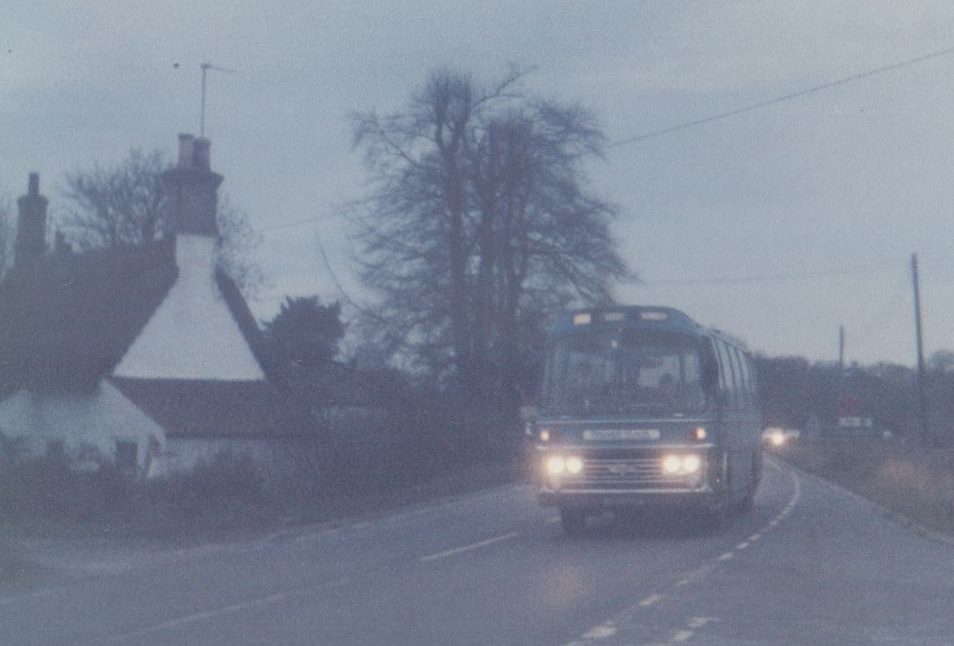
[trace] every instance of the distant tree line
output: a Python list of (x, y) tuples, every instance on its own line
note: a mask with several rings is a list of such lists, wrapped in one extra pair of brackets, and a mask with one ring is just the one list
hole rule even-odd
[[(763, 413), (766, 425), (825, 431), (838, 425), (839, 401), (842, 397), (855, 397), (860, 404), (860, 415), (872, 419), (876, 430), (889, 431), (894, 435), (912, 442), (919, 441), (919, 405), (917, 387), (917, 369), (887, 362), (866, 366), (853, 365), (844, 369), (831, 362), (811, 362), (801, 357), (774, 357), (758, 356), (757, 363), (761, 387)], [(954, 352), (940, 351), (931, 356), (927, 363), (927, 397), (931, 440), (941, 445), (954, 445)]]

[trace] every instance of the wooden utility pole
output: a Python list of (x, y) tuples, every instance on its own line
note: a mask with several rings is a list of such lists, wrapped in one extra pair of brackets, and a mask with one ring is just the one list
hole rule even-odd
[(918, 361), (918, 389), (920, 433), (920, 442), (926, 447), (929, 443), (929, 432), (926, 387), (926, 373), (924, 361), (919, 283), (917, 255), (913, 253), (911, 261), (914, 299), (916, 338)]
[(840, 375), (844, 372), (845, 344), (845, 329), (843, 325), (839, 327), (839, 365)]

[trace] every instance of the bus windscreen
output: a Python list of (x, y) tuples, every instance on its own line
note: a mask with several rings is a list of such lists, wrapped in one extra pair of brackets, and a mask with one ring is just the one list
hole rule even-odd
[(706, 405), (702, 376), (702, 346), (699, 338), (679, 333), (651, 330), (624, 330), (583, 331), (554, 340), (549, 348), (541, 397), (542, 409), (550, 414), (573, 416), (625, 414), (670, 415), (702, 413)]

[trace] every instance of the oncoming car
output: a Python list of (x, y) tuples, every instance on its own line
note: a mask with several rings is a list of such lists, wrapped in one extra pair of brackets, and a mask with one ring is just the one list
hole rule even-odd
[(800, 436), (800, 432), (797, 430), (778, 427), (769, 427), (764, 430), (762, 437), (763, 441), (768, 445), (775, 448), (780, 448), (789, 444)]

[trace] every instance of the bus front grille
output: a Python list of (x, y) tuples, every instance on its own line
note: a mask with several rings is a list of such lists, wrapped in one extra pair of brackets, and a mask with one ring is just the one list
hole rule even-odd
[(564, 487), (568, 489), (591, 488), (626, 489), (649, 488), (668, 488), (680, 482), (676, 479), (663, 473), (662, 465), (658, 458), (590, 459), (585, 459), (583, 471), (575, 477), (567, 478)]

